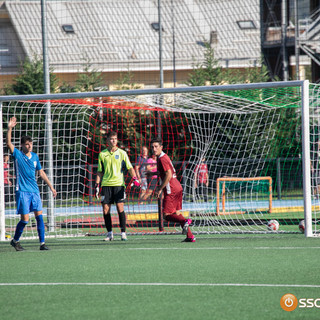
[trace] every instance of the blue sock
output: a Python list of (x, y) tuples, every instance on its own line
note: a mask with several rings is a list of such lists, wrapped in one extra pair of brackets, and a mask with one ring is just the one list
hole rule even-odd
[(20, 220), (16, 227), (15, 236), (14, 234), (14, 239), (15, 241), (19, 241), (20, 238), (26, 225), (28, 224), (28, 221), (26, 221)]
[(40, 243), (44, 243), (45, 241), (45, 227), (43, 219), (43, 216), (41, 215), (37, 216), (36, 217), (37, 225), (37, 229), (39, 237)]

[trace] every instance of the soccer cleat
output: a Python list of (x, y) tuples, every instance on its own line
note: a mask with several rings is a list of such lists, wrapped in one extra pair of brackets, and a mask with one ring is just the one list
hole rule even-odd
[(16, 251), (23, 251), (25, 250), (21, 245), (19, 241), (17, 241), (11, 240), (10, 244), (14, 247)]
[(121, 241), (128, 241), (126, 234), (122, 234), (121, 237)]
[(104, 241), (113, 241), (114, 239), (113, 235), (108, 235), (107, 237), (102, 240)]
[(182, 241), (183, 242), (196, 242), (196, 238), (194, 237), (190, 238), (187, 238)]
[(40, 245), (40, 250), (50, 250), (45, 244), (41, 244), (43, 245)]
[(192, 221), (191, 219), (187, 219), (182, 229), (182, 234), (185, 235), (189, 232), (188, 231), (189, 226), (192, 222)]

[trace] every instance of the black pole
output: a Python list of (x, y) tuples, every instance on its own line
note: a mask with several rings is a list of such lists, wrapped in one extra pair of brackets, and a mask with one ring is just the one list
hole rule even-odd
[(159, 198), (158, 199), (158, 217), (159, 227), (159, 231), (162, 232), (164, 231), (163, 222), (162, 204), (162, 193), (161, 193)]

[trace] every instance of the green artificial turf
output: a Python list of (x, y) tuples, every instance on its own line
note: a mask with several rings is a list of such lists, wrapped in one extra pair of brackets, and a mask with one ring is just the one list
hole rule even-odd
[(121, 242), (117, 236), (113, 242), (107, 243), (103, 242), (101, 237), (89, 237), (66, 239), (48, 239), (47, 244), (52, 250), (45, 252), (39, 250), (39, 244), (35, 241), (20, 241), (27, 250), (23, 252), (17, 252), (6, 242), (0, 243), (0, 306), (2, 319), (175, 319), (320, 319), (320, 308), (299, 308), (289, 313), (280, 308), (280, 298), (287, 293), (292, 293), (298, 298), (320, 298), (319, 254), (320, 250), (320, 238), (306, 238), (301, 234), (284, 234), (268, 235), (199, 235), (196, 243), (181, 243), (183, 235), (161, 236), (130, 236), (128, 242)]

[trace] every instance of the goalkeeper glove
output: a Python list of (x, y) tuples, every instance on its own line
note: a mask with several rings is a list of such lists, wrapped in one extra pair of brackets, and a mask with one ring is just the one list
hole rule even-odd
[(96, 182), (95, 187), (95, 196), (98, 200), (99, 197), (100, 189), (100, 184), (97, 184)]
[(139, 181), (137, 178), (138, 177), (133, 177), (133, 184), (132, 182), (131, 186), (135, 185), (133, 186), (139, 187), (140, 186), (140, 182)]

